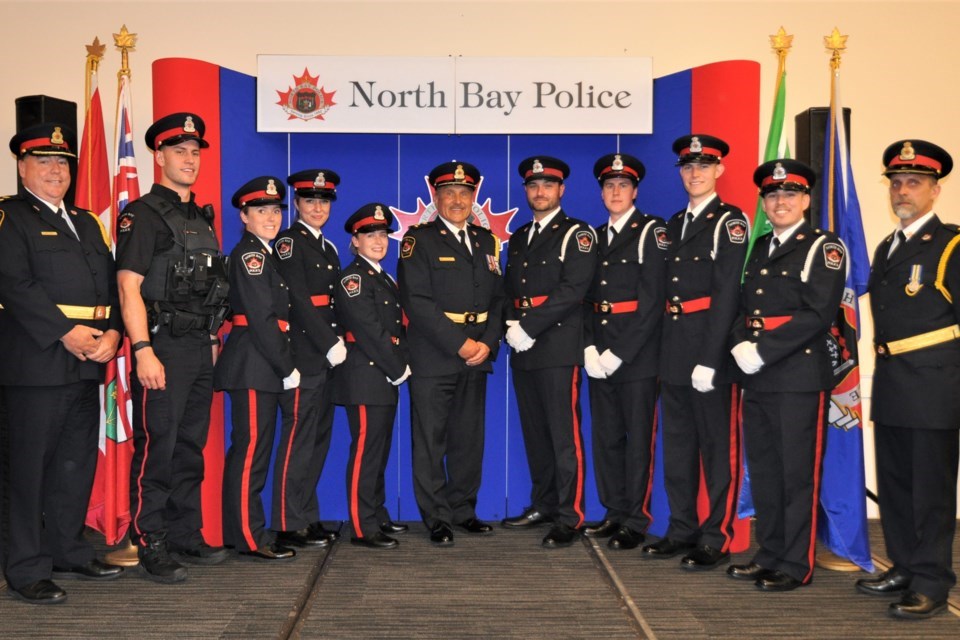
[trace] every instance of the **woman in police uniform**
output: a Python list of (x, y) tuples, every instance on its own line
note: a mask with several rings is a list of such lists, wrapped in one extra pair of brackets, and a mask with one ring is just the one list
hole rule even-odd
[(277, 412), (284, 391), (298, 387), (300, 374), (294, 365), (288, 332), (290, 307), (293, 297), (279, 271), (269, 243), (281, 229), (285, 190), (280, 178), (262, 176), (249, 181), (233, 195), (232, 202), (238, 209), (246, 230), (230, 256), (229, 273), (233, 328), (215, 370), (214, 388), (229, 392), (232, 418), (231, 444), (226, 456), (223, 486), (223, 528), (225, 545), (234, 547), (243, 555), (265, 560), (291, 559), (296, 552), (276, 543), (275, 536), (266, 526), (260, 493), (264, 486), (273, 446)]
[(392, 216), (386, 204), (372, 203), (359, 208), (345, 223), (345, 230), (351, 234), (351, 250), (358, 256), (341, 274), (341, 280), (335, 291), (337, 317), (345, 333), (349, 355), (335, 379), (334, 401), (346, 407), (352, 439), (347, 470), (347, 489), (352, 543), (377, 548), (395, 548), (399, 542), (381, 531), (379, 523), (391, 521), (385, 507), (384, 472), (390, 450), (390, 443), (398, 398), (398, 387), (411, 374), (406, 355), (401, 347), (403, 336), (402, 313), (396, 283), (379, 265), (387, 253)]

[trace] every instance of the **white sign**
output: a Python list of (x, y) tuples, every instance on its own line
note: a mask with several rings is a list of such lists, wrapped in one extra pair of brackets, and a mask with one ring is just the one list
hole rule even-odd
[(650, 133), (652, 129), (652, 60), (648, 58), (434, 58), (355, 57), (260, 55), (258, 59), (257, 103), (257, 129), (262, 132), (436, 133), (448, 134), (515, 133)]

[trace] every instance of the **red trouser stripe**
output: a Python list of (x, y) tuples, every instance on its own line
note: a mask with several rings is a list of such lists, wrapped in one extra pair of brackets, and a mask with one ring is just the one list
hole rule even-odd
[(256, 550), (258, 546), (250, 529), (249, 506), (249, 492), (251, 468), (257, 441), (257, 407), (256, 390), (248, 389), (248, 428), (250, 436), (242, 470), (241, 489), (241, 526), (243, 535), (250, 550)]
[(650, 505), (652, 493), (655, 468), (655, 452), (658, 429), (659, 413), (659, 403), (655, 404), (651, 433), (648, 474), (645, 493), (642, 504), (642, 511), (651, 523), (653, 518), (650, 512)]
[(816, 443), (814, 465), (814, 483), (812, 499), (810, 539), (808, 553), (808, 571), (802, 581), (805, 585), (810, 581), (814, 569), (817, 528), (817, 522), (823, 450), (824, 427), (823, 423), (826, 392), (821, 392), (818, 409)]
[[(139, 518), (142, 511), (143, 503), (143, 489), (142, 482), (145, 472), (150, 442), (150, 436), (147, 423), (147, 414), (146, 410), (148, 390), (144, 387), (143, 392), (143, 397), (141, 409), (143, 429), (146, 439), (141, 466), (137, 479), (137, 490), (138, 500), (137, 511), (133, 518), (134, 527), (139, 537), (144, 535), (139, 526)], [(141, 538), (138, 543), (145, 546)]]
[(358, 405), (359, 419), (359, 430), (351, 480), (350, 493), (350, 512), (354, 530), (358, 538), (364, 537), (361, 525), (359, 513), (359, 501), (358, 494), (361, 469), (361, 463), (364, 450), (367, 433), (367, 426), (366, 405)]
[(300, 390), (299, 387), (295, 389), (294, 402), (293, 422), (287, 443), (287, 448), (284, 461), (281, 485), (281, 528), (284, 532), (288, 530), (286, 522), (286, 507), (287, 503), (286, 490), (290, 456), (295, 440), (296, 432), (298, 425), (298, 415)]
[(739, 386), (734, 383), (731, 388), (729, 427), (729, 443), (728, 460), (731, 480), (728, 486), (724, 517), (721, 524), (721, 533), (725, 536), (721, 551), (728, 551), (733, 541), (732, 537), (728, 532), (732, 530), (731, 523), (736, 513), (735, 504), (739, 482), (740, 458), (741, 449), (739, 440), (738, 401)]
[(572, 402), (571, 406), (573, 429), (573, 437), (575, 448), (577, 467), (576, 488), (575, 501), (573, 507), (578, 517), (578, 521), (576, 527), (580, 527), (584, 523), (583, 503), (584, 481), (584, 466), (583, 449), (580, 432), (580, 423), (577, 415), (578, 399), (578, 391), (579, 367), (575, 367), (573, 371), (572, 386)]

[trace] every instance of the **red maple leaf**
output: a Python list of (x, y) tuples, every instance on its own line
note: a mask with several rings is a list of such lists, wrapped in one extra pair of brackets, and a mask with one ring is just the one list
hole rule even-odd
[[(333, 106), (337, 104), (333, 100), (336, 90), (327, 93), (324, 87), (318, 86), (319, 76), (311, 76), (306, 67), (300, 76), (293, 75), (294, 85), (283, 91), (276, 90), (280, 99), (277, 103), (288, 115), (288, 119), (297, 119), (308, 120), (315, 119), (324, 120), (324, 114)], [(310, 104), (312, 105), (308, 111), (304, 111), (298, 97), (304, 94), (311, 98)]]

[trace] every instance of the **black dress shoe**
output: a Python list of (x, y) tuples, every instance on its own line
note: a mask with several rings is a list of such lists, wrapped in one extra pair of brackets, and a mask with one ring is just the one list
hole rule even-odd
[(289, 560), (295, 557), (296, 553), (294, 550), (274, 542), (266, 546), (250, 551), (240, 551), (240, 555), (250, 558), (259, 560), (278, 561)]
[(920, 593), (912, 591), (906, 591), (899, 602), (890, 604), (888, 611), (890, 615), (898, 618), (913, 619), (921, 619), (931, 617), (939, 613), (947, 608), (947, 599), (937, 600)]
[(430, 532), (430, 540), (434, 545), (444, 547), (454, 545), (454, 538), (453, 533), (449, 525), (441, 522), (433, 527)]
[(353, 544), (372, 548), (385, 549), (395, 548), (399, 546), (399, 542), (395, 539), (390, 537), (379, 531), (370, 536), (366, 536), (362, 538), (352, 537), (350, 542)]
[(387, 519), (386, 521), (380, 523), (379, 527), (381, 532), (385, 534), (399, 534), (407, 532), (409, 530), (409, 526), (405, 524), (396, 523)]
[(29, 603), (36, 604), (59, 604), (65, 602), (67, 597), (66, 592), (50, 580), (40, 580), (19, 589), (11, 587), (9, 589), (11, 595)]
[(331, 543), (327, 536), (308, 527), (298, 530), (277, 532), (276, 537), (277, 543), (287, 546), (301, 547), (310, 547), (317, 548), (328, 547)]
[(340, 534), (338, 531), (326, 529), (321, 522), (314, 522), (309, 525), (308, 528), (313, 536), (326, 538), (331, 544), (340, 538)]
[(727, 570), (727, 575), (732, 578), (742, 580), (747, 580), (756, 581), (761, 575), (771, 572), (752, 561), (747, 564), (731, 565)]
[(165, 533), (143, 534), (137, 547), (140, 572), (147, 578), (159, 583), (170, 584), (184, 581), (187, 577), (187, 569), (171, 557)]
[(685, 553), (694, 548), (695, 544), (691, 543), (683, 542), (664, 537), (658, 541), (642, 548), (642, 553), (644, 558), (659, 559), (666, 559), (671, 558), (681, 553)]
[(708, 570), (713, 569), (722, 564), (729, 562), (730, 554), (711, 547), (707, 545), (702, 545), (697, 547), (692, 551), (681, 559), (681, 567), (688, 570)]
[(508, 528), (525, 528), (538, 526), (542, 524), (552, 523), (552, 518), (533, 508), (529, 508), (520, 515), (510, 518), (504, 518), (501, 522), (501, 526)]
[(628, 550), (637, 548), (645, 540), (645, 535), (641, 532), (632, 529), (626, 526), (621, 526), (609, 539), (607, 546), (612, 549)]
[(856, 585), (856, 589), (862, 593), (879, 596), (898, 595), (902, 592), (907, 590), (912, 579), (893, 568), (884, 572), (873, 578), (865, 578), (857, 580)]
[(582, 528), (582, 533), (588, 537), (601, 538), (609, 537), (618, 531), (621, 525), (617, 522), (610, 520), (603, 520), (605, 521), (588, 526)]
[(124, 570), (123, 566), (109, 565), (95, 558), (86, 564), (70, 568), (64, 568), (54, 567), (52, 573), (54, 578), (62, 579), (65, 578), (74, 578), (86, 580), (98, 580), (102, 581), (115, 579), (120, 577)]
[(769, 592), (783, 592), (793, 590), (804, 585), (801, 581), (780, 571), (773, 571), (760, 575), (757, 579), (755, 584), (758, 589)]
[(190, 564), (201, 565), (215, 565), (224, 562), (229, 556), (229, 552), (223, 547), (214, 547), (209, 545), (204, 542), (190, 546), (184, 546), (176, 545), (171, 543), (169, 546), (170, 551), (176, 554), (179, 559)]
[(572, 545), (579, 535), (578, 530), (563, 523), (556, 523), (551, 528), (547, 535), (542, 539), (542, 546), (546, 548), (555, 548), (566, 547)]
[(464, 530), (468, 533), (478, 535), (492, 535), (494, 527), (474, 517), (462, 522), (456, 524), (458, 527)]

